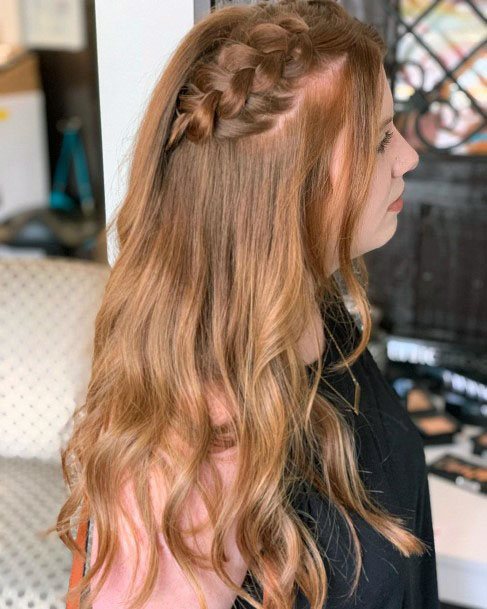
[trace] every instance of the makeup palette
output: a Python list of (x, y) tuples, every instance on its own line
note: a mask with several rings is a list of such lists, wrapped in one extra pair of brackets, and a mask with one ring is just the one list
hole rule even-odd
[(447, 453), (428, 465), (428, 471), (454, 483), (459, 487), (473, 492), (487, 494), (487, 466), (476, 463), (470, 460)]
[(438, 413), (427, 416), (411, 416), (412, 421), (414, 422), (422, 438), (425, 445), (453, 443), (455, 434), (459, 432), (461, 428), (461, 424), (453, 417), (445, 413)]
[(471, 438), (473, 445), (473, 453), (482, 457), (487, 458), (487, 431), (485, 431), (479, 435), (475, 436)]
[(419, 417), (429, 416), (439, 414), (433, 403), (431, 394), (423, 388), (416, 386), (409, 390), (406, 396), (406, 406), (409, 413)]
[(418, 416), (437, 414), (437, 410), (433, 403), (431, 391), (430, 393), (422, 381), (407, 377), (398, 377), (392, 382), (392, 386), (410, 414), (414, 414)]

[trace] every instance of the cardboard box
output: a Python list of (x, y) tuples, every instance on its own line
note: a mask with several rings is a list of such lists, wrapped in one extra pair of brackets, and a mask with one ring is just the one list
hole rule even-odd
[(41, 87), (37, 57), (34, 53), (19, 49), (4, 64), (0, 64), (0, 221), (25, 210), (48, 206), (50, 185), (46, 119), (44, 94)]

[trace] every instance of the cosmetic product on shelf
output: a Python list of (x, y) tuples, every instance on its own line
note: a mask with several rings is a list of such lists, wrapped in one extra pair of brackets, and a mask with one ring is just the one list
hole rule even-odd
[(470, 399), (462, 395), (448, 391), (444, 393), (445, 405), (445, 410), (463, 423), (480, 426), (487, 429), (487, 403), (481, 401)]
[(487, 466), (479, 464), (468, 459), (459, 457), (453, 454), (447, 453), (442, 456), (428, 465), (428, 471), (445, 479), (450, 481), (459, 487), (473, 492), (487, 494)]
[(487, 458), (487, 431), (485, 431), (480, 434), (471, 438), (473, 446), (473, 453), (478, 456)]
[(453, 443), (455, 434), (461, 430), (461, 424), (453, 417), (445, 413), (431, 414), (433, 415), (419, 416), (412, 415), (411, 418), (415, 424), (422, 438), (425, 445), (442, 444), (446, 444)]
[(413, 388), (409, 390), (406, 396), (406, 406), (409, 413), (417, 417), (422, 417), (435, 415), (439, 414), (433, 403), (431, 395), (426, 389), (415, 385)]
[(426, 415), (437, 414), (438, 411), (434, 403), (432, 392), (428, 390), (427, 383), (422, 379), (417, 379), (410, 377), (397, 377), (391, 384), (396, 393), (406, 408), (409, 413), (419, 416)]

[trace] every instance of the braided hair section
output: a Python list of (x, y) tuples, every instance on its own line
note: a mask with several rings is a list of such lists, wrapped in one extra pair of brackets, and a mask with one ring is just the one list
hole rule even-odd
[(317, 59), (309, 26), (301, 16), (281, 16), (270, 22), (256, 23), (249, 28), (245, 23), (219, 48), (213, 59), (196, 65), (189, 82), (181, 89), (176, 106), (176, 115), (168, 141), (166, 150), (175, 145), (184, 135), (194, 143), (205, 140), (213, 136), (217, 139), (233, 138), (259, 133), (269, 129), (275, 124), (275, 116), (282, 114), (292, 107), (295, 96), (293, 92), (298, 80), (309, 72)]

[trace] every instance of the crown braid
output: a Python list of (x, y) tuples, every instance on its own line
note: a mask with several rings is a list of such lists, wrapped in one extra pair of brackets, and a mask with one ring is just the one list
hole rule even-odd
[(273, 22), (257, 23), (246, 32), (240, 27), (218, 51), (213, 61), (197, 64), (188, 83), (180, 91), (176, 106), (176, 115), (168, 141), (166, 150), (178, 142), (184, 134), (192, 142), (204, 141), (212, 135), (222, 138), (230, 138), (262, 132), (273, 125), (273, 116), (291, 108), (293, 97), (291, 91), (294, 80), (307, 73), (315, 58), (313, 44), (309, 32), (310, 26), (299, 16), (280, 16)]

